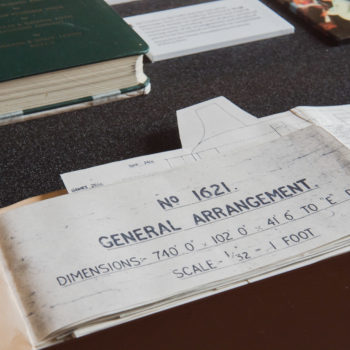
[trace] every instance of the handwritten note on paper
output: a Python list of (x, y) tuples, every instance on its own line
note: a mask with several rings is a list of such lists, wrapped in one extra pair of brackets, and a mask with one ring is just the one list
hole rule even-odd
[(273, 271), (320, 255), (349, 242), (350, 210), (350, 152), (330, 135), (316, 127), (309, 127), (295, 133), (239, 153), (222, 155), (214, 160), (199, 162), (186, 168), (177, 168), (144, 178), (44, 201), (9, 212), (0, 217), (4, 231), (0, 238), (4, 253), (14, 275), (18, 290), (26, 296), (22, 301), (31, 321), (34, 333), (39, 339), (58, 329), (103, 315), (139, 311), (145, 305), (200, 291), (208, 293), (216, 286), (226, 286)]
[(185, 164), (195, 161), (188, 150), (179, 149), (177, 150), (142, 156), (106, 164), (63, 174), (61, 176), (66, 188), (69, 193), (77, 192), (96, 188), (136, 177), (147, 176), (151, 174), (170, 169), (178, 164)]
[(157, 61), (239, 44), (278, 36), (293, 33), (295, 28), (259, 1), (255, 0), (221, 0), (206, 3), (124, 18), (133, 28), (150, 46), (150, 52), (146, 55), (153, 61)]

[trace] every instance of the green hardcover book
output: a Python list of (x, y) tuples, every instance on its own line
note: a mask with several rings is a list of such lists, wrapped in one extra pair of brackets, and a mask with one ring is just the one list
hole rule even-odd
[(0, 2), (0, 124), (25, 119), (24, 115), (43, 114), (50, 109), (79, 104), (81, 106), (117, 99), (126, 95), (131, 96), (149, 92), (149, 81), (143, 72), (143, 56), (148, 50), (148, 46), (113, 9), (102, 0), (6, 0)]

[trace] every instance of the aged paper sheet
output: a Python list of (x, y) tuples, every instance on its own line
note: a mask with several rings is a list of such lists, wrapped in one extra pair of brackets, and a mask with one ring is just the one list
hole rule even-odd
[(0, 308), (1, 312), (0, 317), (0, 350), (30, 350), (32, 349), (25, 325), (13, 295), (7, 283), (3, 268), (0, 265)]
[(244, 149), (276, 139), (291, 132), (307, 127), (310, 123), (299, 118), (290, 112), (258, 119), (244, 111), (224, 97), (219, 97), (179, 110), (177, 114), (180, 137), (183, 148), (175, 150), (123, 160), (63, 174), (61, 177), (69, 193), (92, 189), (97, 187), (111, 184), (136, 177), (145, 176), (188, 164), (193, 164), (200, 160), (207, 159), (213, 159), (222, 153), (233, 152), (239, 152)]
[(280, 139), (240, 153), (222, 155), (215, 160), (200, 162), (192, 166), (182, 167), (141, 179), (47, 200), (0, 215), (1, 245), (6, 262), (13, 274), (13, 279), (20, 297), (22, 309), (32, 327), (32, 337), (38, 341), (55, 332), (65, 330), (69, 333), (80, 325), (102, 316), (142, 312), (142, 307), (153, 308), (152, 304), (160, 302), (166, 304), (189, 295), (214, 293), (217, 286), (229, 288), (243, 280), (257, 277), (272, 271), (319, 256), (347, 244), (350, 206), (349, 151), (328, 134), (316, 127), (309, 127)]

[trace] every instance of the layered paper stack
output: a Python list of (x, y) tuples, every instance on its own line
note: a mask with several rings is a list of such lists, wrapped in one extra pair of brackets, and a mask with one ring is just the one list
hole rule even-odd
[[(346, 146), (325, 130), (289, 113), (270, 117), (260, 122), (236, 109), (222, 114), (233, 127), (222, 134), (218, 128), (201, 137), (192, 153), (193, 158), (210, 150), (203, 147), (215, 138), (222, 141), (216, 144), (218, 151), (199, 161), (189, 162), (183, 153), (184, 164), (146, 174), (119, 182), (46, 200), (5, 212), (0, 217), (1, 266), (4, 274), (2, 286), (8, 301), (18, 312), (16, 322), (6, 324), (22, 333), (22, 349), (40, 348), (128, 321), (146, 315), (299, 267), (349, 250), (350, 200), (350, 151)], [(192, 111), (206, 126), (210, 122), (208, 117), (221, 103), (217, 101), (209, 105), (199, 105)], [(225, 137), (231, 133), (248, 129), (253, 139), (235, 144), (228, 150)], [(182, 134), (184, 143), (191, 147), (191, 142)]]

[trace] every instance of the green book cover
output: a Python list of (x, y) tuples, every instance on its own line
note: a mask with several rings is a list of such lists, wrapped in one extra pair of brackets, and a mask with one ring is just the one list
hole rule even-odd
[(64, 69), (128, 56), (143, 54), (148, 51), (148, 46), (113, 9), (102, 0), (0, 0), (0, 82), (22, 77)]

